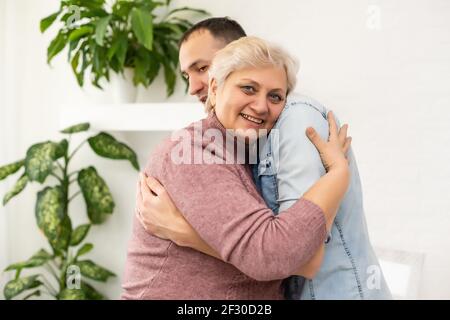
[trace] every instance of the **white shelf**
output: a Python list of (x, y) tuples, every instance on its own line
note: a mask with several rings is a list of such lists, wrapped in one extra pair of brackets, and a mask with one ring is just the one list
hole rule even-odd
[(204, 108), (200, 103), (140, 103), (136, 104), (106, 105), (67, 105), (61, 106), (60, 116), (59, 121), (61, 130), (72, 125), (84, 122), (90, 122), (92, 130), (105, 131), (171, 131), (182, 128), (193, 122), (201, 119), (205, 117)]

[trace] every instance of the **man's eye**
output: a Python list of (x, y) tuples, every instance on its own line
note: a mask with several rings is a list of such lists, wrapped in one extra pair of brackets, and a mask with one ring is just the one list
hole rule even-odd
[(185, 80), (188, 80), (189, 79), (189, 75), (185, 73), (183, 73), (182, 76)]

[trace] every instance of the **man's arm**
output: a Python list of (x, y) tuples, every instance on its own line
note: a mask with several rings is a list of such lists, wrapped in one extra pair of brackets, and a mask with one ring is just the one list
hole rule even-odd
[[(280, 207), (280, 211), (286, 210), (308, 191), (326, 172), (319, 153), (316, 148), (306, 136), (301, 134), (310, 126), (314, 127), (319, 135), (324, 139), (328, 138), (329, 132), (328, 122), (321, 113), (327, 111), (319, 105), (312, 106), (307, 102), (298, 102), (300, 103), (288, 106), (283, 112), (276, 126), (277, 131), (273, 131), (272, 144), (275, 166), (277, 170), (278, 200)], [(325, 248), (325, 244), (323, 244), (308, 264), (306, 271), (303, 265), (295, 274), (304, 276), (308, 273), (307, 278), (312, 278), (319, 270), (324, 256)], [(326, 222), (328, 232), (330, 232), (335, 215), (332, 215)], [(336, 214), (338, 207), (334, 208)]]

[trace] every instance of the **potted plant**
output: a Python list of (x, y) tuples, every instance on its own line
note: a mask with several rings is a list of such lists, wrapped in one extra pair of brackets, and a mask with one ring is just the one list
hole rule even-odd
[[(81, 258), (93, 249), (93, 244), (83, 242), (92, 226), (103, 223), (107, 217), (111, 215), (115, 206), (113, 198), (105, 181), (94, 167), (90, 166), (72, 172), (69, 166), (71, 161), (81, 147), (87, 142), (93, 151), (99, 156), (117, 160), (121, 159), (128, 160), (136, 170), (139, 170), (136, 152), (107, 133), (102, 132), (85, 140), (74, 149), (70, 150), (71, 135), (89, 129), (89, 123), (83, 123), (60, 131), (69, 137), (58, 142), (46, 141), (32, 145), (27, 151), (25, 159), (0, 167), (0, 181), (21, 170), (19, 177), (15, 185), (3, 198), (3, 205), (5, 205), (31, 182), (46, 183), (49, 177), (53, 177), (58, 184), (47, 184), (37, 195), (35, 214), (37, 225), (47, 239), (51, 251), (42, 248), (26, 261), (15, 263), (7, 267), (5, 271), (15, 273), (15, 277), (4, 286), (4, 295), (7, 300), (20, 296), (26, 299), (43, 294), (59, 299), (104, 299), (104, 295), (98, 292), (85, 278), (104, 282), (115, 276), (114, 273), (88, 259)], [(73, 227), (70, 212), (70, 203), (77, 195), (82, 195), (85, 201), (89, 223)], [(22, 270), (39, 268), (47, 270), (50, 280), (41, 272), (22, 277)], [(72, 187), (76, 183), (80, 190), (73, 192)]]
[[(140, 84), (147, 88), (155, 79), (162, 68), (168, 96), (172, 95), (176, 84), (178, 60), (178, 42), (184, 32), (192, 26), (191, 22), (179, 14), (188, 13), (198, 13), (202, 15), (207, 15), (207, 11), (186, 7), (177, 8), (169, 10), (171, 0), (158, 1), (150, 0), (114, 0), (109, 7), (105, 0), (62, 0), (58, 11), (40, 21), (40, 29), (43, 33), (56, 21), (60, 22), (58, 32), (48, 47), (47, 54), (48, 63), (65, 48), (68, 47), (68, 58), (79, 85), (83, 86), (85, 79), (85, 72), (89, 71), (92, 84), (102, 90), (101, 80), (109, 81), (114, 74), (120, 74), (131, 84), (128, 88), (129, 93), (124, 94), (131, 103), (136, 98), (136, 87)], [(165, 15), (157, 15), (154, 11), (166, 11)]]

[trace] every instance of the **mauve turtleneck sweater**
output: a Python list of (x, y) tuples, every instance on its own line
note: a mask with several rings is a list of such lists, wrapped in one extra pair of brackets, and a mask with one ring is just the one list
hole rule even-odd
[[(325, 218), (321, 209), (313, 203), (301, 198), (293, 206), (275, 216), (258, 193), (248, 164), (176, 164), (173, 158), (181, 146), (179, 139), (168, 138), (154, 151), (144, 171), (161, 182), (178, 208), (204, 241), (219, 253), (223, 261), (189, 248), (179, 246), (171, 241), (158, 238), (147, 233), (135, 217), (129, 244), (123, 284), (122, 299), (283, 299), (281, 284), (283, 279), (293, 274), (310, 259), (326, 238)], [(191, 157), (194, 158), (195, 149), (200, 152), (211, 148), (211, 139), (204, 136), (205, 130), (211, 129), (225, 137), (226, 131), (213, 112), (206, 118), (192, 124), (173, 136), (188, 138), (195, 135), (204, 137), (201, 143), (194, 143), (194, 139), (188, 143), (192, 148)], [(221, 153), (217, 152), (215, 156), (219, 158)]]

